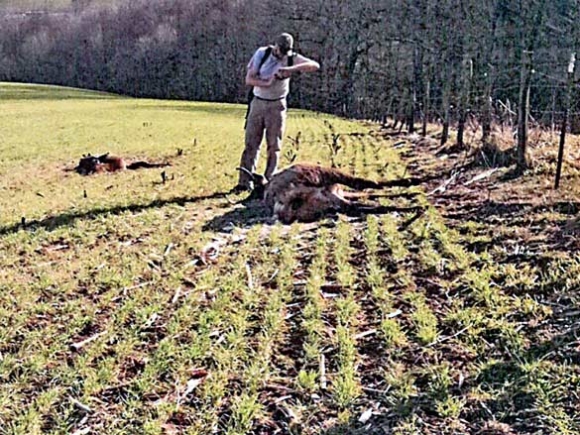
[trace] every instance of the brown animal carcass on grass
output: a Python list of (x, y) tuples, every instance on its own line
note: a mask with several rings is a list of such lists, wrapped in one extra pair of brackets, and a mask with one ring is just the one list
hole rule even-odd
[(107, 153), (99, 156), (83, 155), (78, 164), (74, 169), (78, 173), (82, 175), (90, 175), (96, 173), (109, 172), (113, 172), (138, 169), (143, 168), (157, 168), (169, 166), (169, 163), (151, 163), (143, 161), (138, 161), (127, 164), (125, 160), (121, 157), (111, 156)]
[(254, 183), (254, 190), (249, 198), (262, 200), (271, 215), (287, 225), (295, 221), (306, 222), (312, 222), (332, 213), (340, 212), (351, 215), (359, 215), (363, 213), (387, 213), (397, 211), (402, 212), (419, 211), (419, 207), (400, 208), (360, 203), (358, 199), (370, 196), (360, 192), (351, 192), (343, 190), (343, 185), (358, 191), (366, 189), (376, 189), (399, 186), (408, 187), (424, 181), (414, 178), (385, 181), (375, 181), (350, 175), (339, 170), (308, 163), (300, 163), (291, 166), (277, 173), (269, 180), (258, 174), (251, 173)]

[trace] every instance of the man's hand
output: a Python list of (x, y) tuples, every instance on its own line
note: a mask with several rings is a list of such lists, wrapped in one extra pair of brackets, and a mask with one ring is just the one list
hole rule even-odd
[(290, 77), (292, 73), (288, 68), (289, 67), (282, 67), (276, 72), (275, 76), (277, 79), (282, 80)]
[(273, 84), (277, 77), (273, 76), (266, 79), (260, 78), (256, 71), (250, 69), (247, 73), (246, 78), (246, 85), (250, 86), (269, 87)]

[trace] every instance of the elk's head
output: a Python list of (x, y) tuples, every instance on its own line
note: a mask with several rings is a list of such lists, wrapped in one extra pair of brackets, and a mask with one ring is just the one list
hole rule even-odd
[(241, 171), (246, 173), (251, 179), (253, 183), (253, 189), (251, 193), (247, 199), (251, 200), (255, 199), (260, 200), (264, 199), (265, 191), (268, 181), (265, 176), (255, 173), (253, 173), (245, 168), (239, 167), (237, 169)]
[(75, 167), (75, 171), (81, 175), (89, 175), (96, 172), (100, 163), (99, 157), (88, 154), (84, 155), (79, 161), (78, 165)]
[(273, 214), (279, 221), (285, 224), (290, 224), (296, 221), (303, 222), (312, 222), (321, 218), (328, 212), (339, 208), (329, 191), (323, 188), (307, 186), (292, 186), (280, 196), (274, 205)]

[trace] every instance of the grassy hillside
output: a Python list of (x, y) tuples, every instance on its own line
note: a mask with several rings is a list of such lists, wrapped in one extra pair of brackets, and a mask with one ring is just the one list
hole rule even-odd
[[(0, 11), (5, 9), (21, 11), (40, 10), (58, 10), (70, 7), (75, 4), (73, 0), (0, 0)], [(92, 4), (107, 5), (114, 5), (119, 4), (124, 0), (98, 0), (92, 2)]]
[[(0, 108), (3, 120), (2, 133), (0, 137), (0, 200), (0, 222), (10, 224), (22, 219), (41, 219), (73, 211), (77, 213), (92, 210), (95, 206), (111, 208), (134, 205), (146, 205), (152, 202), (210, 194), (229, 189), (237, 180), (237, 167), (243, 145), (243, 127), (245, 106), (127, 99), (105, 94), (54, 87), (4, 84), (2, 88)], [(74, 167), (84, 153), (100, 154), (105, 152), (121, 155), (131, 160), (170, 161), (174, 166), (166, 172), (174, 179), (166, 185), (158, 185), (161, 171), (128, 172), (114, 177), (81, 178), (66, 170)], [(330, 152), (323, 142), (330, 131), (324, 129), (325, 116), (314, 116), (295, 111), (286, 132), (292, 137), (301, 132), (303, 140), (311, 145), (301, 151), (301, 158), (319, 160)], [(336, 126), (347, 132), (361, 127), (334, 119)], [(175, 157), (179, 148), (185, 152), (182, 158)]]
[[(574, 325), (579, 260), (571, 254), (552, 264), (549, 252), (540, 252), (529, 262), (522, 262), (523, 248), (515, 249), (519, 228), (484, 223), (477, 213), (452, 227), (419, 189), (390, 191), (415, 195), (381, 198), (384, 203), (397, 205), (422, 204), (427, 212), (417, 220), (405, 214), (329, 219), (313, 224), (277, 225), (223, 193), (234, 185), (243, 139), (243, 106), (174, 101), (140, 100), (54, 87), (0, 84), (0, 434), (271, 434), (275, 433), (332, 434), (445, 434), (579, 433), (580, 375)], [(405, 158), (414, 148), (394, 144), (373, 126), (291, 109), (283, 163), (295, 159), (330, 164), (331, 157), (343, 170), (377, 179), (403, 176)], [(69, 171), (83, 153), (108, 152), (134, 159), (171, 162), (164, 184), (159, 168), (83, 177)]]
[(65, 6), (69, 6), (72, 2), (69, 0), (49, 0), (51, 1), (43, 0), (0, 0), (0, 7), (3, 8), (27, 9), (32, 8), (36, 9), (39, 8), (57, 8)]

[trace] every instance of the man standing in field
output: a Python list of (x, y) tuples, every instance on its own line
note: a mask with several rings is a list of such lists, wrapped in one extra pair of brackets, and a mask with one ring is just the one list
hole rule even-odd
[[(273, 175), (277, 168), (285, 126), (287, 107), (286, 98), (289, 92), (289, 85), (291, 74), (298, 72), (314, 72), (320, 68), (318, 62), (298, 54), (293, 53), (293, 37), (287, 33), (283, 33), (276, 37), (274, 46), (261, 47), (255, 52), (247, 67), (246, 84), (253, 87), (253, 97), (250, 104), (247, 119), (245, 138), (245, 147), (241, 159), (241, 166), (251, 172), (255, 171), (262, 140), (265, 132), (267, 146), (267, 164), (264, 176), (268, 179)], [(240, 171), (239, 181), (234, 191), (252, 190), (252, 181), (247, 173)]]

